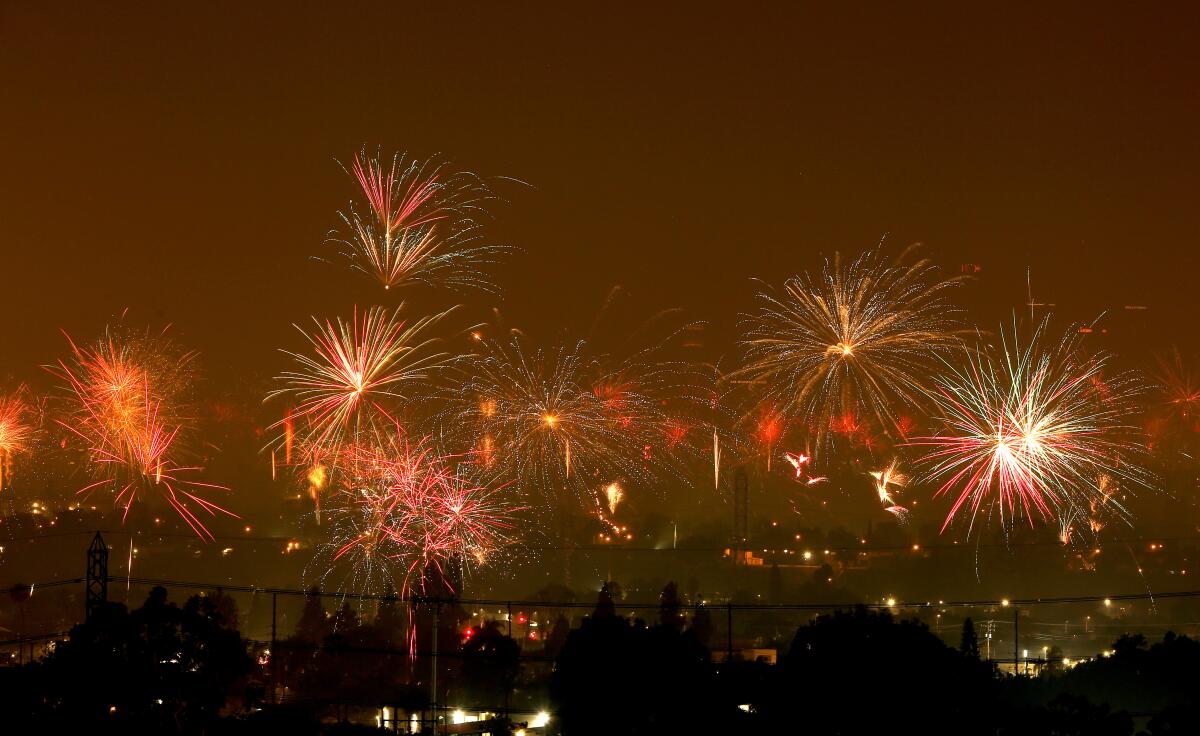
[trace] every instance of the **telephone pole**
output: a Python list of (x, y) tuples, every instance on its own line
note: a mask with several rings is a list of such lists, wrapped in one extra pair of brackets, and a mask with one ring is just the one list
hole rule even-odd
[(433, 614), (433, 637), (432, 648), (431, 701), (432, 717), (433, 721), (432, 732), (436, 734), (439, 725), (438, 716), (438, 667), (439, 645), (439, 620), (441, 604), (440, 598), (434, 605)]
[(1019, 675), (1019, 661), (1019, 611), (1018, 607), (1014, 605), (1013, 607), (1014, 623), (1014, 676)]

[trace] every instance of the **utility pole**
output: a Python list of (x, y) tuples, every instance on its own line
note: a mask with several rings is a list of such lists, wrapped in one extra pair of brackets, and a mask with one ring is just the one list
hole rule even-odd
[(734, 484), (734, 533), (733, 548), (735, 565), (743, 564), (742, 555), (748, 540), (748, 479), (744, 467), (737, 469)]
[(727, 663), (731, 664), (733, 656), (733, 613), (732, 602), (727, 603)]
[(269, 660), (271, 679), (272, 701), (278, 703), (277, 672), (276, 662), (278, 654), (277, 645), (277, 593), (272, 592), (272, 617), (271, 640)]
[(1019, 611), (1018, 607), (1014, 605), (1013, 608), (1014, 620), (1014, 677), (1019, 673)]
[(87, 569), (85, 589), (85, 620), (91, 621), (92, 617), (105, 607), (107, 602), (108, 564), (108, 548), (98, 530), (87, 552)]
[(438, 666), (439, 644), (439, 619), (441, 603), (440, 599), (434, 604), (433, 619), (433, 635), (431, 689), (431, 705), (433, 722), (431, 731), (436, 734), (438, 726)]

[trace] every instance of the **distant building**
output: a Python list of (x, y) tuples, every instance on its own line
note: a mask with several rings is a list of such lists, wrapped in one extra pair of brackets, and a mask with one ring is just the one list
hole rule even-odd
[[(777, 664), (777, 650), (773, 648), (764, 648), (752, 647), (735, 649), (733, 653), (734, 657), (745, 661), (773, 665)], [(729, 651), (717, 649), (710, 653), (713, 662), (718, 663), (727, 661), (729, 657)]]

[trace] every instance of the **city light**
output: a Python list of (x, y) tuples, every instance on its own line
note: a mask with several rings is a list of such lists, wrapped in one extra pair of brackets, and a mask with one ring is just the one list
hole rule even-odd
[(1186, 732), (1200, 666), (1200, 310), (1197, 181), (1200, 176), (1199, 7), (1003, 8), (820, 7), (778, 2), (699, 12), (656, 6), (602, 8), (581, 22), (514, 4), (327, 4), (317, 12), (160, 2), (151, 13), (27, 3), (5, 16), (0, 76), (5, 82), (0, 361), (0, 668), (8, 733), (333, 730), (425, 734), (819, 733)]

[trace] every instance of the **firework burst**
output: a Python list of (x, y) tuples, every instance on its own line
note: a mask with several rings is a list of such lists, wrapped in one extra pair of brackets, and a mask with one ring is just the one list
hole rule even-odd
[(1161, 434), (1173, 439), (1179, 439), (1200, 434), (1200, 380), (1189, 370), (1181, 353), (1175, 349), (1169, 358), (1159, 356), (1156, 368), (1151, 375), (1155, 385), (1154, 397), (1157, 401), (1156, 434)]
[(837, 257), (815, 278), (806, 274), (785, 280), (782, 291), (767, 289), (759, 295), (759, 307), (742, 318), (745, 365), (731, 375), (733, 382), (754, 386), (761, 407), (787, 421), (798, 421), (820, 440), (827, 439), (839, 418), (863, 414), (873, 418), (884, 431), (899, 434), (897, 409), (919, 403), (924, 377), (935, 357), (959, 344), (947, 293), (960, 279), (945, 279), (928, 259), (909, 263), (908, 251), (893, 263), (886, 263), (877, 252), (869, 252), (847, 266)]
[(284, 431), (279, 441), (289, 457), (295, 444), (304, 467), (311, 467), (339, 456), (340, 448), (347, 436), (360, 432), (370, 433), (394, 423), (394, 413), (408, 400), (404, 389), (428, 378), (433, 371), (445, 363), (447, 355), (433, 349), (438, 340), (427, 336), (429, 329), (449, 312), (423, 317), (409, 324), (400, 318), (402, 307), (392, 311), (377, 306), (360, 314), (356, 308), (350, 321), (314, 321), (316, 328), (309, 333), (296, 326), (312, 346), (312, 354), (283, 351), (293, 358), (297, 367), (280, 375), (277, 380), (284, 385), (267, 396), (290, 398), (296, 406), (271, 428)]
[(605, 504), (610, 514), (615, 514), (617, 508), (624, 499), (624, 491), (619, 483), (613, 482), (604, 487), (604, 496)]
[(34, 435), (34, 427), (31, 420), (32, 409), (22, 396), (22, 391), (10, 395), (0, 397), (0, 492), (4, 489), (6, 483), (11, 482), (13, 474), (13, 465), (14, 457), (28, 452)]
[(389, 163), (378, 153), (369, 156), (365, 150), (356, 155), (347, 172), (358, 183), (363, 201), (353, 202), (347, 211), (338, 213), (343, 226), (330, 236), (353, 268), (390, 289), (417, 282), (454, 287), (490, 288), (480, 267), (497, 261), (507, 248), (481, 243), (481, 220), (487, 216), (486, 207), (495, 197), (480, 176), (452, 169), (447, 162), (410, 160), (398, 154)]
[(1005, 525), (1022, 515), (1033, 525), (1035, 521), (1077, 516), (1087, 519), (1094, 508), (1125, 517), (1126, 511), (1111, 497), (1114, 482), (1130, 487), (1149, 485), (1150, 476), (1135, 463), (1144, 450), (1128, 421), (1137, 385), (1127, 376), (1106, 377), (1107, 355), (1086, 355), (1073, 331), (1056, 344), (1046, 339), (1044, 321), (1025, 348), (1003, 337), (1000, 351), (984, 348), (965, 352), (965, 367), (946, 363), (947, 370), (928, 393), (939, 408), (944, 429), (936, 436), (916, 438), (910, 444), (926, 448), (922, 462), (928, 466), (928, 478), (941, 485), (936, 493), (955, 496), (943, 530), (961, 513), (968, 515), (970, 529), (982, 509), (993, 507)]
[(57, 422), (85, 448), (95, 480), (78, 492), (82, 494), (108, 488), (126, 518), (136, 500), (152, 493), (164, 499), (199, 536), (213, 538), (199, 515), (234, 514), (204, 498), (203, 491), (228, 489), (195, 479), (201, 468), (181, 463), (180, 435), (188, 431), (182, 398), (190, 382), (193, 354), (180, 352), (163, 334), (125, 335), (110, 329), (93, 349), (72, 343), (73, 357), (50, 370), (66, 383), (70, 417)]
[(892, 490), (904, 487), (907, 483), (907, 477), (899, 472), (897, 460), (893, 460), (887, 467), (879, 471), (873, 471), (869, 474), (875, 481), (876, 491), (880, 502), (885, 508), (896, 505)]
[(398, 428), (386, 438), (368, 445), (345, 446), (342, 451), (340, 479), (327, 507), (333, 537), (326, 554), (332, 562), (347, 561), (351, 570), (349, 584), (360, 589), (392, 589), (406, 593), (414, 588), (423, 589), (432, 571), (449, 582), (471, 568), (483, 565), (510, 544), (514, 514), (520, 510), (507, 502), (503, 489), (474, 483), (465, 473), (474, 464), (458, 462), (464, 458), (439, 454), (427, 438), (411, 445)]
[(600, 361), (586, 357), (583, 342), (551, 352), (529, 351), (520, 337), (506, 342), (483, 341), (483, 353), (472, 357), (465, 368), (468, 378), (443, 423), (467, 431), (480, 463), (500, 477), (514, 482), (517, 492), (554, 501), (565, 495), (582, 502), (591, 497), (595, 489), (620, 480), (650, 480), (662, 466), (654, 451), (670, 441), (663, 435), (668, 423), (645, 383), (647, 372), (628, 369), (606, 370)]

